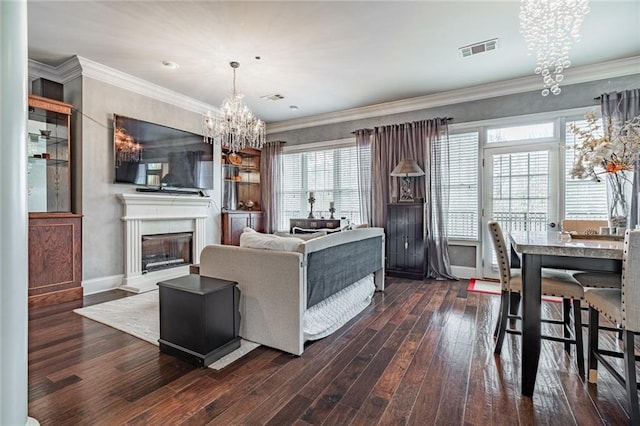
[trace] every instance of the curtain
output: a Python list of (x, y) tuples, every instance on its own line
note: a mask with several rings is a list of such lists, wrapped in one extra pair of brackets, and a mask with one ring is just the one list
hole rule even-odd
[(448, 213), (449, 205), (449, 194), (442, 191), (442, 187), (449, 187), (449, 155), (448, 118), (430, 120), (426, 129), (426, 148), (427, 162), (430, 166), (426, 171), (426, 181), (427, 191), (430, 195), (430, 201), (427, 210), (426, 224), (428, 232), (427, 238), (428, 250), (427, 256), (428, 260), (427, 276), (436, 279), (458, 279), (452, 274), (449, 255), (445, 221)]
[(451, 273), (451, 269), (444, 221), (448, 207), (448, 195), (441, 192), (448, 176), (448, 132), (447, 119), (434, 119), (377, 127), (373, 131), (371, 141), (371, 224), (378, 227), (386, 227), (386, 204), (399, 199), (398, 186), (398, 178), (389, 175), (401, 159), (414, 159), (425, 172), (425, 176), (413, 178), (414, 189), (413, 194), (416, 198), (426, 198), (428, 207), (426, 218), (427, 267), (428, 277), (439, 279), (456, 279)]
[[(640, 115), (640, 89), (633, 89), (620, 92), (614, 92), (601, 95), (600, 99), (602, 115), (605, 118), (609, 117), (613, 120), (622, 123), (635, 117)], [(640, 190), (640, 161), (636, 162), (633, 175), (631, 205), (630, 209), (628, 227), (632, 229), (636, 227), (640, 222), (638, 204), (638, 193)]]
[(372, 131), (368, 128), (355, 131), (356, 141), (357, 163), (360, 216), (363, 223), (372, 224), (373, 222), (371, 212), (371, 137)]
[(271, 233), (278, 231), (279, 215), (283, 208), (282, 197), (283, 172), (282, 159), (282, 149), (283, 141), (270, 141), (263, 145), (260, 162), (260, 174), (262, 195), (261, 202), (262, 204), (264, 232)]

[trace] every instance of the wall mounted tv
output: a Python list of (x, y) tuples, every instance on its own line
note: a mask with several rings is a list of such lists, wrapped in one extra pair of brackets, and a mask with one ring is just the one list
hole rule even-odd
[(213, 189), (213, 144), (204, 143), (201, 135), (115, 114), (114, 115), (114, 136), (115, 182), (128, 183), (145, 186), (151, 189), (171, 189), (176, 188), (199, 189)]

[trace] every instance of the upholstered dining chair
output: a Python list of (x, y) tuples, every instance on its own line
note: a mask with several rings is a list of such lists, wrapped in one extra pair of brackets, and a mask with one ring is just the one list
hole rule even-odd
[[(569, 274), (561, 271), (549, 269), (542, 269), (541, 289), (542, 295), (562, 297), (563, 301), (563, 320), (541, 319), (546, 323), (563, 325), (563, 337), (543, 335), (543, 339), (561, 342), (565, 343), (565, 351), (569, 354), (571, 344), (576, 344), (576, 357), (578, 369), (581, 377), (585, 376), (581, 313), (581, 301), (584, 297), (584, 288)], [(522, 278), (519, 270), (511, 270), (509, 260), (508, 251), (500, 225), (495, 221), (488, 221), (488, 227), (496, 256), (500, 276), (501, 294), (500, 311), (496, 328), (497, 332), (494, 354), (500, 355), (506, 333), (522, 335), (521, 331), (512, 327), (508, 327), (508, 320), (518, 320), (522, 318), (514, 312), (510, 314), (511, 295), (515, 293), (520, 294), (522, 290)], [(573, 302), (573, 331), (571, 327), (571, 306)]]
[[(640, 230), (626, 230), (623, 253), (623, 261), (621, 285), (621, 289), (601, 288), (588, 288), (585, 292), (585, 299), (589, 306), (589, 332), (588, 347), (589, 371), (588, 382), (597, 383), (597, 374), (598, 360), (611, 373), (614, 378), (625, 387), (630, 419), (632, 424), (636, 425), (640, 424), (640, 411), (638, 397), (638, 387), (636, 375), (636, 358), (634, 350), (635, 334), (640, 333)], [(599, 333), (602, 329), (599, 325), (599, 314), (601, 314), (622, 327), (623, 341), (623, 347), (622, 352), (603, 350), (599, 348)], [(623, 359), (624, 375), (621, 375), (610, 361), (611, 357)]]

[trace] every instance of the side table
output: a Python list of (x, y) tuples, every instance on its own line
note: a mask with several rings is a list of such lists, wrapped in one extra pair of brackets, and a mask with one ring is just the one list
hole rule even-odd
[(240, 347), (239, 327), (240, 323), (239, 305), (240, 291), (237, 287), (237, 282), (191, 274), (186, 276), (159, 282), (160, 334), (159, 345), (161, 351), (181, 358), (200, 367), (205, 367), (225, 355)]

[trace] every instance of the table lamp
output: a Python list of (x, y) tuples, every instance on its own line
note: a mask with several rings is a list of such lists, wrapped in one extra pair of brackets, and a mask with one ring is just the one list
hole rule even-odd
[(425, 172), (421, 169), (415, 160), (402, 159), (389, 175), (396, 177), (402, 177), (401, 190), (399, 201), (404, 202), (413, 202), (414, 198), (412, 193), (411, 182), (411, 177), (424, 176)]

